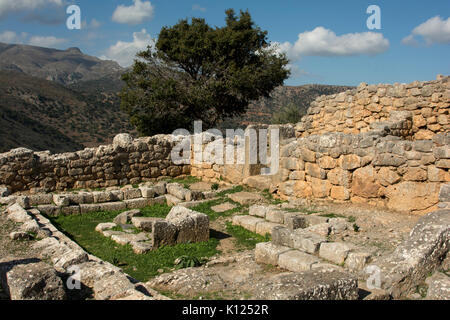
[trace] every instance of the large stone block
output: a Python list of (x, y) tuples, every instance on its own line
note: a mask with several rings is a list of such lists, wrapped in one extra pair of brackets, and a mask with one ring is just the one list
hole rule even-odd
[(174, 225), (177, 229), (177, 243), (198, 242), (209, 241), (209, 217), (202, 213), (191, 210), (182, 206), (174, 206), (171, 210), (167, 216), (166, 221)]
[(153, 230), (153, 226), (156, 221), (160, 221), (165, 219), (160, 218), (150, 217), (136, 217), (136, 216), (131, 218), (131, 222), (137, 229), (148, 232), (152, 232)]
[(242, 216), (238, 215), (233, 217), (233, 225), (237, 225), (242, 227), (252, 232), (256, 232), (256, 225), (261, 222), (262, 222), (266, 221), (263, 219), (251, 216), (247, 216), (243, 215)]
[(440, 185), (439, 183), (428, 183), (407, 181), (394, 185), (392, 185), (386, 188), (386, 196), (388, 199), (387, 205), (389, 209), (408, 212), (415, 211), (423, 212), (433, 208), (438, 202), (438, 197)]
[(62, 280), (51, 266), (43, 262), (34, 262), (22, 264), (15, 264), (11, 262), (9, 263), (2, 263), (0, 269), (0, 274), (3, 288), (10, 298), (12, 300), (65, 300), (67, 297)]
[(284, 217), (285, 213), (284, 211), (271, 209), (266, 214), (265, 219), (270, 222), (281, 224), (285, 223), (284, 222)]
[(275, 245), (271, 242), (265, 242), (256, 244), (255, 251), (255, 261), (259, 263), (270, 264), (274, 266), (278, 265), (278, 261), (279, 255), (293, 249), (287, 247)]
[(326, 238), (319, 235), (310, 231), (303, 229), (298, 229), (293, 231), (291, 235), (293, 243), (292, 247), (303, 251), (312, 254), (318, 252), (320, 247), (323, 242), (326, 242)]
[(356, 278), (348, 273), (332, 270), (331, 271), (318, 268), (313, 270), (296, 273), (285, 273), (271, 277), (265, 281), (255, 284), (258, 299), (271, 300), (358, 300), (358, 282)]
[(381, 185), (377, 179), (377, 173), (373, 166), (367, 166), (356, 170), (353, 175), (352, 184), (352, 190), (353, 194), (365, 198), (375, 198), (379, 197), (382, 193), (383, 189)]
[(160, 221), (156, 221), (153, 226), (153, 235), (152, 246), (156, 249), (164, 245), (172, 246), (176, 244), (177, 236), (177, 230), (176, 226), (169, 222), (164, 220)]
[(293, 246), (292, 231), (285, 227), (279, 226), (272, 228), (272, 242), (274, 245), (290, 247), (291, 249)]
[(135, 217), (140, 216), (142, 215), (140, 211), (141, 210), (135, 209), (133, 210), (131, 210), (123, 212), (117, 215), (114, 219), (114, 223), (119, 224), (126, 224), (130, 222), (131, 222), (132, 218)]
[(258, 217), (265, 218), (266, 215), (270, 208), (269, 206), (259, 205), (251, 205), (249, 209), (249, 215)]
[(28, 212), (19, 205), (17, 203), (7, 208), (8, 215), (8, 219), (13, 221), (17, 223), (22, 223), (27, 221), (32, 220), (31, 216), (27, 213)]
[(232, 200), (243, 205), (250, 205), (262, 202), (264, 202), (264, 199), (260, 194), (248, 192), (236, 192), (238, 193), (229, 194), (228, 197)]
[(256, 224), (255, 233), (265, 236), (267, 234), (271, 235), (272, 233), (273, 228), (277, 226), (280, 226), (280, 224), (271, 222), (263, 221)]
[(343, 243), (339, 243), (335, 242), (329, 243), (324, 242), (320, 246), (319, 256), (322, 258), (332, 262), (340, 265), (340, 264), (344, 263), (345, 260), (351, 249), (349, 245)]
[(424, 280), (430, 272), (434, 272), (440, 265), (448, 253), (450, 248), (450, 210), (440, 210), (428, 214), (420, 219), (416, 225), (412, 230), (408, 239), (398, 246), (392, 254), (383, 258), (376, 262), (376, 266), (380, 267), (381, 275), (381, 287), (387, 291), (394, 298), (405, 296), (415, 290), (416, 286)]
[(312, 269), (312, 265), (321, 261), (318, 258), (312, 255), (296, 250), (292, 250), (283, 253), (279, 255), (278, 264), (280, 268), (286, 269), (290, 271), (297, 272), (306, 271)]

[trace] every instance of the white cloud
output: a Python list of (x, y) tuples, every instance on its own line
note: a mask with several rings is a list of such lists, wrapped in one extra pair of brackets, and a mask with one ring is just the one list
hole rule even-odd
[(27, 33), (23, 32), (19, 34), (13, 31), (5, 31), (2, 33), (0, 33), (0, 42), (8, 43), (13, 44), (27, 44), (42, 47), (47, 47), (52, 48), (63, 43), (67, 42), (67, 39), (57, 38), (53, 36), (31, 36)]
[(1, 33), (0, 34), (0, 42), (7, 43), (11, 43), (20, 44), (24, 43), (25, 40), (27, 36), (27, 33), (25, 33), (17, 34), (16, 32), (12, 31), (5, 31)]
[(415, 46), (417, 46), (419, 43), (414, 37), (413, 35), (410, 35), (402, 39), (402, 43), (406, 45)]
[(431, 18), (425, 22), (414, 28), (411, 34), (402, 40), (403, 43), (409, 45), (416, 45), (419, 43), (415, 38), (415, 36), (423, 37), (427, 45), (438, 44), (450, 44), (450, 17), (444, 20), (439, 16), (434, 16), (436, 17)]
[(63, 0), (0, 0), (0, 18), (1, 18), (13, 12), (28, 11), (32, 11), (36, 9), (39, 9), (48, 5), (52, 5), (63, 6)]
[(114, 12), (112, 18), (113, 21), (118, 23), (136, 25), (134, 24), (139, 24), (145, 21), (152, 19), (154, 14), (154, 8), (150, 1), (133, 0), (134, 4), (130, 6), (119, 5)]
[(132, 65), (134, 60), (137, 53), (146, 49), (148, 45), (154, 46), (155, 40), (147, 33), (146, 29), (143, 29), (139, 32), (133, 32), (133, 41), (129, 42), (119, 41), (106, 50), (105, 54), (99, 58), (103, 59), (114, 60), (118, 62), (121, 66), (126, 67)]
[(287, 53), (288, 57), (291, 61), (297, 61), (303, 56), (337, 56), (368, 55), (375, 55), (385, 52), (389, 47), (389, 41), (380, 33), (370, 32), (345, 34), (338, 36), (331, 30), (322, 27), (318, 27), (313, 30), (304, 32), (298, 35), (298, 40), (293, 44), (286, 42), (277, 44), (280, 51)]
[(28, 44), (41, 47), (47, 47), (52, 48), (60, 44), (67, 42), (67, 39), (57, 38), (53, 36), (33, 36), (29, 39)]
[(193, 12), (194, 11), (197, 11), (206, 12), (206, 8), (203, 7), (198, 4), (194, 4), (192, 7)]

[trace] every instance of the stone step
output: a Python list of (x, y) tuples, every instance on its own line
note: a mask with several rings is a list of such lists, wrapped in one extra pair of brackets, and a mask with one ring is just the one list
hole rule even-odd
[(117, 211), (129, 209), (138, 209), (157, 204), (166, 204), (167, 202), (166, 196), (160, 196), (155, 198), (144, 198), (132, 199), (121, 201), (109, 202), (103, 203), (83, 204), (70, 206), (46, 205), (38, 205), (37, 207), (40, 212), (48, 216), (70, 215), (75, 214), (81, 214), (93, 212), (104, 211)]
[(282, 225), (273, 223), (257, 217), (245, 215), (238, 215), (233, 217), (233, 220), (232, 224), (235, 225), (240, 226), (250, 231), (264, 236), (267, 234), (271, 235), (274, 228)]
[(292, 248), (301, 250), (308, 253), (318, 253), (321, 243), (326, 242), (326, 238), (322, 237), (315, 233), (303, 229), (289, 230), (288, 228), (281, 226), (275, 227), (272, 231), (272, 239), (273, 243), (277, 245), (290, 247)]

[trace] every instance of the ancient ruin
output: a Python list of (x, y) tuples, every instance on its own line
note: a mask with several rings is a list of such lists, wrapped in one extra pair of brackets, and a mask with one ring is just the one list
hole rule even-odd
[[(450, 77), (439, 76), (435, 81), (388, 85), (360, 85), (357, 89), (330, 96), (322, 96), (312, 103), (306, 115), (299, 124), (276, 126), (250, 126), (244, 131), (269, 132), (267, 136), (257, 135), (258, 142), (267, 138), (265, 145), (271, 156), (271, 163), (253, 163), (248, 160), (253, 151), (245, 135), (245, 163), (194, 162), (196, 151), (191, 145), (185, 163), (174, 164), (170, 153), (187, 136), (163, 135), (134, 139), (128, 134), (117, 135), (113, 144), (62, 154), (53, 154), (20, 148), (0, 155), (0, 193), (2, 236), (6, 248), (28, 243), (32, 250), (17, 256), (7, 251), (0, 261), (1, 286), (6, 297), (12, 299), (60, 299), (75, 298), (151, 300), (158, 299), (206, 297), (261, 299), (449, 299), (450, 197)], [(129, 248), (131, 254), (142, 257), (171, 248), (206, 243), (212, 239), (218, 243), (221, 253), (197, 259), (187, 256), (170, 257), (170, 266), (140, 282), (125, 273), (113, 251)], [(92, 219), (90, 235), (103, 237), (111, 247), (111, 260), (101, 259), (90, 252), (89, 246), (79, 244), (75, 233), (70, 233), (52, 219), (77, 216)], [(230, 241), (230, 229), (249, 234), (244, 240), (254, 243), (254, 249), (238, 250)], [(67, 284), (74, 272), (80, 274), (81, 290), (71, 290)], [(277, 173), (263, 176), (260, 171), (272, 165), (279, 162)], [(236, 146), (236, 140), (216, 140), (216, 147)], [(279, 144), (272, 144), (270, 129), (279, 130)], [(159, 206), (168, 212), (148, 215), (146, 209)], [(200, 151), (209, 148), (210, 140), (205, 139)], [(114, 217), (101, 218), (104, 212), (114, 213)]]

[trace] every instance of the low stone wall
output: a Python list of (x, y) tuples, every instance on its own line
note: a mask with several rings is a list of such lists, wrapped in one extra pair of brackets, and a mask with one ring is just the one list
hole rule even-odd
[(168, 176), (175, 177), (190, 172), (190, 165), (175, 165), (171, 160), (171, 152), (174, 146), (178, 143), (180, 138), (170, 135), (160, 135), (133, 140), (129, 134), (121, 134), (116, 137), (113, 144), (83, 150), (76, 152), (52, 155), (48, 152), (36, 152), (22, 148), (16, 149), (6, 153), (0, 154), (0, 185), (5, 185), (13, 192), (35, 189), (48, 192), (50, 191), (87, 188), (91, 189), (131, 184), (152, 180), (162, 176)]
[(450, 105), (450, 77), (437, 76), (437, 80), (424, 82), (415, 81), (409, 84), (396, 84), (392, 85), (384, 84), (374, 85), (360, 84), (356, 89), (333, 95), (320, 97), (312, 102), (307, 114), (296, 127), (297, 137), (305, 137), (311, 135), (338, 132), (357, 134), (371, 131), (371, 124), (391, 121), (391, 111), (410, 111), (412, 118), (412, 123), (405, 123), (404, 127), (400, 127), (398, 134), (406, 137), (410, 137), (417, 140), (430, 139), (437, 133), (450, 131), (449, 115)]
[(385, 136), (376, 130), (368, 133), (356, 134), (332, 133), (319, 136), (315, 135), (305, 138), (301, 138), (285, 146), (281, 150), (279, 195), (286, 199), (292, 197), (326, 199), (337, 201), (350, 201), (356, 203), (364, 203), (396, 210), (421, 214), (437, 210), (439, 189), (443, 183), (450, 181), (450, 133), (442, 133), (435, 135), (432, 140), (407, 141), (395, 136)]

